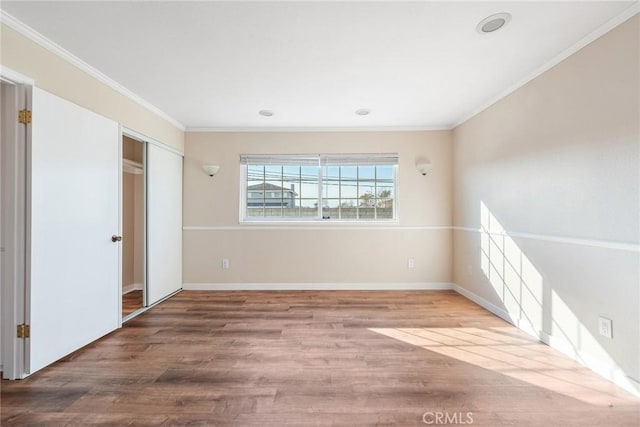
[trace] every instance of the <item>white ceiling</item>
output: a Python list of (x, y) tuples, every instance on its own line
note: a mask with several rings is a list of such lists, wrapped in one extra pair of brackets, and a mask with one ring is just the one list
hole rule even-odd
[[(552, 2), (364, 2), (284, 2), (208, 1), (138, 2), (24, 2), (2, 1), (1, 8), (191, 129), (200, 128), (234, 129), (257, 128), (450, 128), (526, 80), (559, 55), (637, 3), (628, 1)], [(479, 21), (496, 12), (509, 12), (513, 16), (509, 25), (495, 33), (482, 35), (475, 31)], [(368, 116), (355, 116), (354, 111), (363, 107), (372, 110)], [(257, 115), (262, 108), (275, 111), (271, 118)]]

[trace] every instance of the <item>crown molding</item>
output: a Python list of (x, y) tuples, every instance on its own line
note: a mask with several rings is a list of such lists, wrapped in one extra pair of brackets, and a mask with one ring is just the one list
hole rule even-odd
[(569, 57), (575, 53), (640, 12), (640, 1), (636, 1), (632, 6), (628, 8), (620, 14), (608, 21), (560, 53), (546, 62), (534, 71), (496, 95), (491, 97), (477, 107), (462, 116), (451, 128), (456, 128), (504, 98)]
[(271, 132), (363, 132), (410, 132), (433, 131), (447, 131), (453, 129), (453, 126), (406, 126), (352, 127), (252, 127), (248, 126), (246, 127), (187, 127), (185, 132), (202, 133), (223, 133), (227, 132), (232, 133)]
[(11, 15), (0, 9), (0, 22), (6, 25), (47, 50), (57, 56), (63, 59), (102, 83), (165, 120), (180, 130), (185, 131), (185, 126), (177, 120), (114, 80), (38, 32)]
[(454, 129), (488, 108), (542, 74), (605, 34), (640, 12), (640, 1), (636, 1), (632, 6), (596, 29), (545, 63), (534, 71), (499, 93), (491, 97), (477, 107), (465, 114), (452, 125), (438, 126), (404, 126), (360, 127), (186, 127), (178, 121), (139, 96), (28, 26), (0, 9), (0, 22), (6, 25), (110, 87), (119, 93), (137, 103), (170, 123), (179, 129), (186, 132), (219, 133), (230, 132), (376, 132), (446, 131)]

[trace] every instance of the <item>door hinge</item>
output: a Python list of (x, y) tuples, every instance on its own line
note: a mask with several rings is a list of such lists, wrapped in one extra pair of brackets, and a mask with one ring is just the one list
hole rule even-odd
[(22, 325), (17, 325), (17, 337), (20, 338), (29, 338), (30, 336), (30, 326), (25, 324), (20, 324)]
[(18, 115), (19, 123), (24, 124), (30, 124), (32, 121), (32, 112), (31, 110), (23, 109), (24, 110), (19, 110)]

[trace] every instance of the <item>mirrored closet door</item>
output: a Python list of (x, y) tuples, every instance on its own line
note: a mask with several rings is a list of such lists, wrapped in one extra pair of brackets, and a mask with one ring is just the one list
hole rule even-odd
[(124, 133), (122, 140), (122, 239), (122, 313), (123, 321), (133, 316), (147, 305), (146, 286), (146, 234), (145, 230), (146, 206), (145, 184), (146, 180), (146, 143), (129, 136)]

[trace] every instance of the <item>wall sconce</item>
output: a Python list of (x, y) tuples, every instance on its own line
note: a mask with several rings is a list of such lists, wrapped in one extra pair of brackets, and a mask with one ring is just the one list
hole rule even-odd
[(421, 175), (426, 176), (428, 172), (432, 169), (433, 165), (432, 164), (429, 160), (425, 159), (420, 159), (416, 161), (416, 168)]
[(205, 173), (211, 177), (215, 176), (218, 172), (220, 168), (220, 166), (218, 165), (203, 165), (202, 167)]

